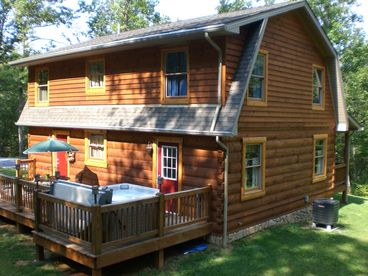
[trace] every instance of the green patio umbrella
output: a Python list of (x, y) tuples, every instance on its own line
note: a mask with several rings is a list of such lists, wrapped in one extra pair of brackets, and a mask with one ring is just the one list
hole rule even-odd
[[(63, 141), (58, 140), (51, 138), (48, 139), (48, 140), (40, 142), (34, 145), (28, 149), (23, 152), (25, 154), (42, 153), (51, 152), (49, 153), (58, 152), (74, 152), (78, 151), (78, 149), (71, 145)], [(53, 171), (53, 162), (52, 153), (51, 155), (51, 167)]]

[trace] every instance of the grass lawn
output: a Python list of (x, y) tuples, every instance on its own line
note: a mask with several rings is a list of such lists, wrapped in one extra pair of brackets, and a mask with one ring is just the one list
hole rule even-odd
[(16, 174), (16, 170), (13, 168), (4, 168), (0, 167), (0, 174), (3, 174), (11, 176), (15, 176)]
[(231, 248), (226, 250), (220, 250), (213, 248), (203, 252), (182, 256), (167, 263), (165, 268), (162, 272), (152, 269), (143, 270), (143, 275), (275, 275), (368, 275), (368, 199), (351, 196), (349, 205), (343, 206), (340, 210), (340, 215), (338, 229), (331, 232), (320, 230), (315, 230), (298, 225), (288, 225), (269, 229), (242, 240), (233, 243)]
[[(350, 204), (341, 207), (338, 229), (331, 232), (311, 229), (307, 226), (293, 225), (274, 227), (232, 244), (231, 248), (225, 250), (216, 248), (212, 245), (207, 251), (185, 255), (181, 254), (167, 259), (164, 270), (160, 271), (148, 267), (151, 262), (145, 264), (138, 261), (133, 262), (134, 272), (140, 269), (139, 275), (278, 275), (367, 275), (368, 269), (368, 199), (350, 196)], [(0, 221), (0, 275), (87, 275), (88, 271), (59, 257), (47, 253), (45, 262), (40, 263), (34, 262), (35, 252), (31, 236), (27, 235), (15, 234), (15, 227)], [(123, 272), (131, 269), (132, 262), (124, 262), (124, 263), (104, 269), (105, 275), (119, 275)], [(151, 255), (147, 256), (151, 261)]]

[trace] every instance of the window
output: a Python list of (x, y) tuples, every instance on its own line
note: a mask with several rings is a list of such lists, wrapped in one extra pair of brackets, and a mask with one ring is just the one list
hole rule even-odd
[(265, 150), (266, 138), (262, 137), (257, 137), (255, 138), (243, 138), (243, 142), (242, 181), (242, 200), (246, 200), (262, 196), (265, 194)]
[(186, 49), (181, 51), (174, 51), (164, 52), (164, 59), (163, 82), (163, 101), (168, 102), (183, 103), (187, 102), (188, 96), (188, 59)]
[(86, 132), (85, 145), (85, 164), (88, 165), (100, 167), (107, 167), (107, 146), (106, 133), (102, 132)]
[(322, 180), (326, 179), (326, 175), (327, 167), (326, 169), (327, 161), (327, 141), (328, 135), (326, 134), (321, 134), (319, 135), (314, 135), (314, 152), (313, 173), (313, 182), (321, 181)]
[(324, 106), (324, 71), (322, 67), (313, 66), (313, 77), (312, 75), (313, 82), (312, 106), (313, 109), (322, 110), (323, 110)]
[(267, 65), (268, 55), (266, 51), (260, 50), (257, 56), (256, 61), (252, 73), (249, 83), (247, 95), (247, 104), (249, 105), (262, 106), (266, 106), (267, 102)]
[(92, 60), (87, 62), (87, 77), (86, 79), (87, 93), (99, 93), (104, 92), (105, 86), (105, 82), (104, 78), (105, 72), (105, 68), (104, 61), (102, 60)]
[(177, 179), (177, 151), (178, 147), (176, 146), (172, 146), (162, 145), (161, 149), (162, 149), (161, 174), (163, 178), (176, 181)]
[(36, 90), (35, 88), (36, 94), (36, 104), (37, 106), (48, 105), (49, 101), (49, 73), (48, 69), (38, 69), (40, 70), (36, 70)]

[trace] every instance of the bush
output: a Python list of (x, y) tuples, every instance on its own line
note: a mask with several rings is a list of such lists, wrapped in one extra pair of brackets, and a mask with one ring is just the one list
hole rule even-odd
[(353, 195), (365, 197), (368, 197), (368, 184), (364, 184), (356, 183), (353, 182), (351, 187), (351, 191)]

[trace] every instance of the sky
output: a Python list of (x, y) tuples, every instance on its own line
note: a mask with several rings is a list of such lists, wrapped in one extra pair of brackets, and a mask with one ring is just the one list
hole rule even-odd
[[(217, 0), (160, 0), (156, 10), (163, 15), (169, 16), (172, 22), (174, 21), (216, 14), (216, 7), (219, 1)], [(34, 48), (41, 51), (44, 46), (48, 44), (48, 38), (58, 42), (56, 43), (57, 47), (62, 47), (70, 45), (70, 43), (76, 43), (78, 42), (74, 34), (80, 31), (87, 31), (86, 18), (84, 17), (76, 21), (71, 29), (69, 29), (62, 27), (57, 28), (55, 27), (40, 28), (36, 30), (36, 35), (46, 40), (39, 40), (30, 45)], [(363, 16), (364, 21), (361, 25), (368, 35), (368, 0), (357, 0), (360, 6), (356, 8), (355, 12)], [(65, 5), (76, 10), (78, 0), (66, 0)], [(283, 2), (286, 0), (276, 0), (276, 2)]]

